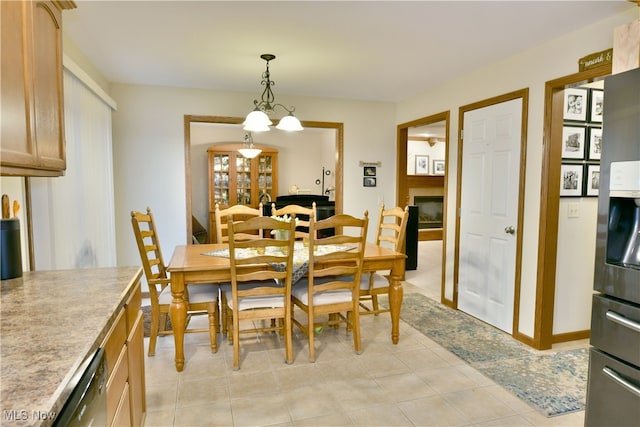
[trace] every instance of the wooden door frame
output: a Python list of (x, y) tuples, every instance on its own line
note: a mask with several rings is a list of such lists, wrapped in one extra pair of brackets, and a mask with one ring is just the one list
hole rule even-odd
[[(409, 179), (407, 172), (408, 132), (409, 128), (422, 126), (443, 121), (445, 122), (445, 140), (446, 144), (445, 159), (445, 165), (447, 165), (450, 151), (449, 134), (449, 129), (450, 111), (446, 111), (432, 115), (424, 117), (408, 122), (397, 125), (396, 170), (396, 206), (404, 206), (410, 203), (409, 198)], [(448, 180), (445, 174), (443, 193), (443, 208), (442, 255), (441, 284), (441, 303), (451, 306), (453, 302), (445, 299), (445, 282), (446, 272), (444, 267), (446, 263), (447, 208)]]
[(587, 338), (588, 334), (571, 335), (553, 338), (553, 323), (555, 299), (555, 284), (557, 253), (557, 238), (559, 218), (559, 204), (562, 134), (565, 87), (588, 83), (611, 74), (612, 68), (610, 64), (549, 81), (545, 85), (543, 147), (544, 147), (542, 163), (541, 179), (539, 232), (534, 330), (534, 337), (523, 341), (535, 348), (542, 350), (551, 348), (553, 343), (576, 339)]
[[(191, 136), (190, 127), (191, 123), (232, 124), (241, 125), (245, 118), (234, 117), (214, 116), (192, 115), (184, 115), (185, 169), (186, 207), (186, 228), (187, 232), (186, 239), (186, 244), (192, 244), (192, 213), (191, 158)], [(344, 123), (336, 122), (308, 121), (300, 121), (304, 128), (335, 129), (335, 213), (342, 213), (343, 209), (343, 183), (344, 143)]]
[(456, 201), (456, 209), (455, 240), (453, 281), (454, 279), (453, 307), (457, 309), (458, 302), (460, 224), (461, 192), (464, 116), (466, 112), (517, 99), (522, 98), (522, 115), (520, 156), (519, 193), (516, 232), (516, 247), (514, 295), (514, 306), (512, 336), (520, 341), (520, 335), (518, 330), (521, 280), (522, 246), (524, 224), (523, 220), (524, 214), (524, 201), (526, 170), (526, 155), (528, 120), (528, 100), (529, 88), (523, 89), (463, 106), (459, 108), (457, 174)]

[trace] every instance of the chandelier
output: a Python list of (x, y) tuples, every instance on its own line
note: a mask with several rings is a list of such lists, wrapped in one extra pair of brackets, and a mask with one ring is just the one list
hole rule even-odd
[(261, 84), (265, 87), (261, 96), (261, 101), (254, 100), (254, 110), (248, 114), (243, 124), (244, 131), (262, 132), (271, 130), (269, 126), (273, 124), (268, 115), (275, 111), (275, 107), (279, 107), (289, 113), (281, 119), (276, 127), (278, 129), (288, 131), (298, 131), (303, 130), (301, 123), (293, 114), (295, 107), (288, 108), (283, 105), (278, 103), (274, 103), (275, 98), (271, 87), (276, 83), (270, 79), (269, 64), (271, 60), (275, 59), (275, 55), (269, 54), (264, 54), (260, 57), (266, 61), (266, 69), (262, 76)]
[(238, 152), (244, 157), (250, 159), (254, 158), (260, 154), (262, 150), (254, 147), (253, 139), (251, 132), (247, 132), (244, 136), (245, 147), (238, 149)]

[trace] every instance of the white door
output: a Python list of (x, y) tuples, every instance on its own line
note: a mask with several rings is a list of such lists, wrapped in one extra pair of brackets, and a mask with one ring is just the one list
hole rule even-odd
[(516, 240), (519, 197), (521, 137), (522, 133), (522, 98), (512, 100), (466, 112), (463, 117), (462, 171), (461, 184), (458, 300), (459, 309), (508, 333), (512, 333), (515, 286)]

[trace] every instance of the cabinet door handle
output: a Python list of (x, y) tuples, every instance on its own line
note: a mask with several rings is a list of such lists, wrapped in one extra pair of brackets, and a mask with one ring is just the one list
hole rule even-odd
[(638, 397), (640, 397), (640, 388), (631, 383), (626, 380), (619, 374), (614, 370), (606, 366), (602, 370), (604, 374), (616, 383), (624, 388)]
[(612, 310), (608, 310), (605, 315), (607, 319), (619, 324), (623, 326), (636, 332), (640, 333), (640, 323), (634, 321), (629, 319), (622, 315)]

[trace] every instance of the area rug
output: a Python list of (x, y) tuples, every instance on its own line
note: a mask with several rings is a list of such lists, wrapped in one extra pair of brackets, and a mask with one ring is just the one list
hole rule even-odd
[(580, 410), (585, 408), (588, 367), (588, 349), (582, 349), (542, 353), (520, 343), (507, 334), (462, 312), (451, 309), (421, 294), (409, 293), (404, 295), (401, 313), (401, 319), (487, 376), (548, 417), (560, 415)]
[[(143, 313), (143, 320), (144, 334), (145, 338), (150, 336), (151, 313), (151, 307), (149, 306), (142, 306), (141, 309)], [(167, 330), (171, 330), (171, 323), (169, 318), (167, 316)]]

